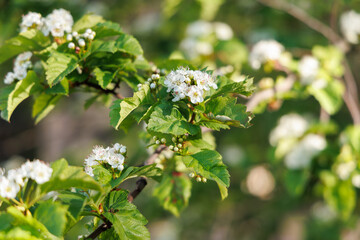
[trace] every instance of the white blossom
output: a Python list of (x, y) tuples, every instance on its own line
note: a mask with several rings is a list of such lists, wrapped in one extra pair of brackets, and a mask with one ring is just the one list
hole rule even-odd
[(101, 146), (95, 146), (90, 155), (85, 160), (84, 165), (84, 169), (87, 174), (91, 176), (94, 176), (92, 167), (98, 165), (105, 163), (105, 164), (109, 164), (113, 169), (117, 169), (121, 172), (124, 168), (125, 156), (127, 150), (125, 146), (121, 144), (117, 143), (116, 143), (112, 146), (114, 147), (109, 147), (105, 148)]
[(32, 170), (30, 173), (30, 178), (34, 180), (39, 184), (42, 184), (49, 181), (53, 171), (53, 169), (46, 164), (42, 162), (39, 160), (34, 160), (32, 163)]
[(15, 78), (15, 74), (12, 72), (8, 72), (5, 77), (4, 79), (4, 83), (6, 84), (10, 84), (14, 82)]
[(302, 83), (306, 85), (311, 84), (316, 78), (318, 74), (319, 68), (319, 62), (315, 57), (309, 56), (305, 56), (300, 60), (299, 65), (299, 72), (301, 80), (301, 84)]
[(71, 49), (75, 49), (75, 44), (72, 42), (71, 41), (68, 45), (68, 48)]
[(213, 28), (212, 24), (206, 21), (201, 20), (193, 22), (194, 23), (189, 24), (186, 30), (186, 34), (191, 37), (205, 37), (209, 35), (213, 32)]
[(32, 28), (38, 29), (39, 30), (43, 27), (44, 23), (44, 19), (42, 17), (40, 13), (30, 12), (26, 13), (28, 14), (22, 16), (22, 21), (20, 25), (20, 32), (23, 32), (28, 30)]
[(171, 100), (175, 102), (188, 97), (193, 104), (199, 103), (204, 101), (204, 95), (205, 91), (209, 91), (210, 88), (217, 89), (217, 86), (212, 77), (208, 73), (197, 70), (196, 71), (183, 68), (178, 69), (170, 72), (166, 77), (164, 83), (167, 88), (167, 91), (173, 93), (174, 98)]
[(20, 186), (16, 183), (13, 181), (11, 181), (7, 178), (3, 176), (1, 176), (0, 179), (0, 196), (4, 198), (15, 198), (20, 189)]
[(32, 57), (32, 53), (30, 52), (25, 52), (23, 53), (18, 55), (15, 60), (14, 63), (14, 65), (13, 72), (9, 72), (5, 77), (4, 82), (5, 84), (9, 84), (13, 83), (15, 79), (21, 80), (25, 78), (27, 75), (27, 69), (31, 67), (31, 63), (30, 58)]
[(291, 113), (283, 116), (280, 119), (277, 126), (271, 131), (270, 136), (270, 141), (271, 145), (276, 146), (281, 139), (290, 138), (295, 138), (299, 137), (303, 135), (307, 129), (309, 124), (307, 120), (303, 117), (295, 113)]
[(228, 24), (220, 22), (215, 22), (214, 25), (214, 30), (216, 35), (219, 40), (228, 40), (232, 38), (233, 36), (233, 32), (231, 28)]
[(354, 161), (351, 161), (347, 162), (343, 162), (337, 165), (336, 170), (336, 172), (340, 179), (344, 180), (348, 179), (353, 171), (356, 167), (356, 163)]
[(69, 11), (62, 9), (55, 9), (54, 11), (45, 18), (45, 24), (43, 30), (43, 34), (47, 36), (50, 32), (53, 37), (63, 37), (66, 31), (67, 33), (71, 32), (74, 21)]
[(359, 42), (360, 28), (360, 14), (354, 11), (353, 9), (342, 14), (340, 18), (340, 27), (343, 34), (347, 41), (353, 44), (357, 44)]
[(323, 150), (324, 150), (327, 144), (325, 138), (322, 136), (314, 134), (307, 134), (285, 157), (285, 165), (290, 169), (302, 169), (308, 167), (310, 164), (312, 159), (317, 155)]
[(24, 180), (25, 176), (22, 170), (20, 168), (18, 169), (13, 169), (9, 170), (7, 174), (7, 178), (11, 181), (13, 181), (19, 185), (22, 186), (24, 186)]
[(284, 50), (284, 47), (278, 42), (274, 40), (262, 40), (255, 44), (252, 49), (250, 53), (249, 59), (251, 66), (255, 69), (259, 69), (261, 66), (261, 64), (271, 61), (279, 60)]
[(353, 187), (354, 186), (358, 188), (360, 188), (360, 174), (356, 174), (354, 175), (353, 175), (351, 180), (352, 180)]

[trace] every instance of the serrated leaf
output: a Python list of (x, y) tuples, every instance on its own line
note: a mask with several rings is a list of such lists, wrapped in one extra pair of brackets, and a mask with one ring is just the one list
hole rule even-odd
[(133, 36), (126, 34), (122, 34), (118, 39), (104, 42), (95, 49), (92, 51), (101, 52), (109, 52), (114, 53), (119, 51), (122, 52), (130, 54), (134, 56), (142, 55), (143, 51), (140, 44), (139, 43)]
[(250, 96), (253, 92), (255, 88), (254, 89), (253, 83), (253, 79), (246, 78), (242, 81), (238, 82), (235, 82), (228, 78), (224, 76), (222, 76), (217, 79), (218, 84), (218, 89), (209, 97), (212, 99), (225, 94), (234, 93), (246, 96)]
[(171, 175), (167, 174), (163, 176), (161, 181), (154, 190), (153, 195), (158, 199), (160, 203), (164, 208), (172, 213), (176, 216), (179, 216), (180, 212), (188, 205), (188, 201), (191, 195), (191, 188), (192, 184), (189, 178), (183, 174), (179, 175), (175, 174)]
[(58, 52), (54, 51), (56, 52), (52, 52), (51, 56), (49, 58), (46, 63), (46, 79), (48, 83), (51, 87), (57, 84), (78, 67), (78, 61), (77, 57), (71, 54), (67, 54)]
[(230, 176), (225, 165), (222, 161), (221, 155), (217, 152), (213, 150), (204, 150), (199, 152), (192, 155), (184, 156), (182, 159), (185, 164), (188, 168), (193, 168), (196, 173), (208, 179), (216, 181), (220, 190), (221, 195), (222, 199), (226, 198), (228, 194), (227, 192), (227, 188), (230, 184)]
[[(103, 214), (112, 224), (116, 234), (119, 239), (126, 240), (137, 240), (150, 239), (150, 234), (145, 226), (147, 223), (147, 221), (143, 215), (137, 210), (136, 206), (128, 202), (127, 197), (127, 192), (123, 191), (112, 191), (109, 195), (105, 209), (106, 210)], [(112, 208), (112, 212), (108, 211)]]
[(79, 193), (67, 191), (61, 191), (57, 196), (57, 197), (62, 203), (62, 204), (67, 206), (68, 207), (67, 211), (71, 214), (73, 222), (75, 223), (78, 219), (80, 216), (80, 214), (83, 209), (86, 202), (86, 196), (83, 195)]
[(122, 30), (119, 24), (113, 22), (107, 21), (106, 22), (102, 22), (97, 24), (93, 27), (92, 26), (92, 30), (96, 32), (96, 38), (101, 38), (119, 35), (122, 33)]
[(4, 111), (5, 109), (7, 112), (7, 108), (8, 98), (11, 92), (14, 90), (15, 86), (14, 84), (1, 88), (0, 89), (0, 111)]
[(91, 189), (99, 191), (102, 191), (102, 187), (91, 177), (83, 171), (82, 167), (69, 166), (65, 159), (61, 159), (54, 162), (51, 166), (53, 170), (52, 176), (49, 181), (41, 185), (40, 186), (42, 193), (46, 193), (52, 191), (61, 190), (65, 190), (73, 187), (77, 188), (86, 189)]
[(35, 124), (37, 124), (51, 112), (55, 107), (57, 103), (61, 98), (61, 96), (57, 95), (49, 95), (45, 93), (42, 93), (41, 95), (36, 98), (33, 107), (32, 112), (32, 116), (35, 120)]
[(195, 135), (200, 132), (200, 127), (189, 123), (176, 107), (170, 103), (164, 102), (155, 107), (153, 112), (150, 117), (147, 128), (150, 131), (169, 134), (180, 136), (186, 134)]
[(111, 181), (112, 177), (112, 173), (107, 169), (104, 166), (100, 165), (95, 165), (97, 166), (93, 166), (94, 179), (98, 182), (104, 185), (105, 185)]
[(23, 52), (28, 51), (37, 51), (42, 49), (49, 45), (51, 43), (48, 37), (45, 37), (42, 32), (33, 29), (19, 34), (18, 36), (13, 38), (6, 41), (4, 45), (0, 47), (0, 64), (12, 57), (13, 57)]
[(43, 224), (48, 229), (50, 233), (54, 234), (56, 236), (60, 237), (62, 236), (65, 229), (66, 223), (66, 219), (67, 207), (60, 204), (60, 203), (56, 202), (52, 202), (52, 200), (51, 200), (39, 204), (36, 208), (35, 212), (34, 213), (34, 218), (36, 219)]
[(66, 95), (66, 97), (69, 93), (69, 82), (67, 78), (63, 78), (59, 83), (52, 87), (45, 90), (45, 93), (50, 94), (57, 94)]
[(134, 93), (133, 97), (123, 99), (114, 101), (112, 106), (111, 106), (110, 110), (111, 125), (117, 129), (118, 129), (125, 119), (127, 119), (130, 114), (137, 108), (143, 104), (151, 103), (152, 102), (150, 96), (150, 88), (148, 85), (144, 85), (141, 89), (141, 90)]
[(95, 77), (99, 84), (105, 90), (109, 83), (111, 83), (114, 78), (115, 78), (118, 71), (112, 72), (104, 70), (102, 70), (99, 68), (95, 68), (93, 71), (93, 72), (95, 75)]
[(87, 28), (91, 28), (100, 23), (104, 22), (105, 20), (101, 16), (93, 14), (87, 14), (85, 15), (77, 21), (75, 23), (73, 26), (72, 30), (75, 31), (79, 31)]
[(161, 169), (157, 168), (155, 163), (150, 165), (146, 165), (141, 167), (132, 167), (134, 166), (125, 167), (123, 171), (121, 173), (120, 177), (115, 179), (111, 180), (110, 184), (113, 188), (117, 186), (124, 181), (128, 179), (142, 176), (145, 177), (152, 177), (157, 176), (161, 174)]
[(26, 78), (23, 79), (16, 83), (14, 90), (10, 93), (8, 97), (7, 108), (7, 121), (10, 121), (11, 116), (14, 111), (19, 104), (26, 99), (31, 95), (40, 89), (39, 80), (35, 72), (33, 71), (28, 71)]

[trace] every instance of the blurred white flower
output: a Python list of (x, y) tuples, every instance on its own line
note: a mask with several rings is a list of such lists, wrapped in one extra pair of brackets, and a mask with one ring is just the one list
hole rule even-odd
[(270, 136), (270, 142), (272, 146), (276, 146), (281, 139), (290, 138), (295, 138), (299, 137), (303, 135), (307, 129), (309, 124), (307, 120), (303, 117), (298, 114), (294, 113), (293, 113), (282, 116), (280, 119), (277, 126), (271, 131)]
[(309, 56), (305, 56), (300, 60), (299, 65), (299, 70), (301, 81), (304, 85), (307, 85), (311, 83), (316, 79), (319, 69), (319, 62), (315, 57)]
[(32, 28), (40, 30), (43, 26), (44, 24), (44, 20), (41, 15), (40, 13), (30, 12), (26, 13), (28, 14), (22, 16), (22, 21), (20, 25), (20, 32), (23, 32), (28, 30)]
[(220, 22), (215, 22), (214, 25), (214, 30), (216, 35), (219, 40), (228, 40), (232, 38), (233, 36), (233, 32), (231, 28), (228, 24)]
[(351, 180), (352, 180), (353, 187), (354, 186), (358, 188), (360, 188), (360, 174), (356, 174), (354, 175), (353, 175)]
[(32, 57), (32, 53), (30, 52), (25, 52), (20, 54), (15, 58), (13, 72), (9, 72), (5, 77), (4, 82), (5, 84), (9, 84), (13, 83), (15, 79), (21, 80), (25, 78), (27, 75), (27, 69), (31, 67), (31, 63), (30, 58)]
[(22, 186), (24, 185), (24, 181), (25, 175), (24, 175), (22, 170), (20, 168), (18, 169), (13, 169), (9, 170), (7, 174), (7, 178), (11, 181), (13, 181), (19, 185)]
[(321, 90), (320, 89), (326, 88), (325, 87), (327, 86), (328, 82), (324, 79), (320, 78), (322, 79), (316, 79), (311, 85), (313, 88)]
[(14, 82), (15, 78), (15, 74), (12, 72), (8, 72), (5, 77), (4, 79), (4, 83), (6, 84), (10, 84)]
[(356, 163), (353, 161), (349, 161), (351, 162), (344, 162), (339, 164), (336, 168), (336, 172), (340, 179), (344, 180), (348, 179), (353, 171), (356, 167)]
[(186, 30), (186, 34), (190, 37), (196, 38), (201, 37), (205, 37), (209, 35), (213, 32), (213, 28), (211, 23), (210, 23), (206, 21), (200, 20), (194, 22), (189, 25), (188, 26)]
[(32, 165), (32, 170), (30, 173), (30, 178), (34, 180), (39, 184), (42, 184), (49, 181), (53, 171), (53, 169), (43, 162), (39, 160), (33, 160), (35, 161), (31, 162), (33, 166)]
[(359, 42), (360, 28), (360, 14), (354, 11), (353, 9), (342, 14), (340, 18), (340, 27), (343, 34), (347, 41), (353, 44), (357, 44)]
[(20, 186), (16, 183), (13, 181), (11, 181), (7, 178), (3, 176), (1, 176), (0, 179), (0, 196), (4, 198), (15, 198), (20, 189)]
[(263, 166), (257, 166), (253, 168), (252, 168), (247, 176), (246, 181), (246, 186), (250, 194), (251, 194), (260, 198), (264, 198), (268, 197), (275, 187), (275, 181), (273, 176), (269, 170), (268, 170)]
[(46, 37), (50, 32), (53, 37), (63, 37), (66, 31), (67, 33), (71, 32), (74, 21), (69, 11), (62, 9), (55, 9), (55, 10), (45, 18), (45, 23), (43, 28), (43, 32)]
[(249, 58), (250, 64), (254, 69), (258, 69), (262, 66), (260, 65), (268, 61), (272, 61), (279, 60), (284, 50), (284, 47), (278, 42), (274, 40), (263, 40), (256, 43), (251, 50)]
[(285, 157), (285, 165), (290, 169), (302, 169), (308, 167), (310, 164), (312, 159), (317, 155), (323, 150), (324, 150), (327, 144), (326, 139), (322, 136), (314, 134), (307, 134)]

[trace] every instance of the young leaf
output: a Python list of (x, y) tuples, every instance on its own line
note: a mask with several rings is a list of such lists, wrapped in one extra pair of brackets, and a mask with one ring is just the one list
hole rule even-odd
[(112, 81), (115, 77), (118, 71), (113, 72), (102, 70), (99, 68), (95, 68), (93, 71), (93, 72), (95, 75), (96, 79), (99, 83), (99, 85), (105, 90), (108, 85), (108, 84), (112, 82)]
[(98, 165), (93, 167), (94, 179), (100, 183), (104, 185), (105, 185), (111, 181), (112, 177), (112, 173), (107, 169), (103, 166), (102, 165)]
[(10, 85), (3, 88), (0, 88), (0, 104), (1, 118), (3, 118), (5, 120), (9, 119), (8, 118), (7, 106), (8, 98), (11, 92), (14, 90), (15, 86), (16, 85)]
[(284, 181), (285, 185), (285, 186), (289, 193), (293, 196), (298, 196), (302, 194), (305, 189), (305, 188), (310, 176), (309, 172), (306, 170), (290, 170), (285, 173)]
[(78, 65), (78, 61), (77, 57), (71, 54), (62, 53), (55, 51), (54, 51), (49, 58), (46, 63), (46, 77), (48, 84), (52, 87), (63, 79), (69, 74), (76, 69)]
[(153, 195), (158, 199), (160, 203), (164, 208), (164, 209), (168, 210), (176, 216), (179, 216), (180, 212), (188, 205), (188, 201), (191, 195), (191, 187), (192, 185), (190, 179), (186, 176), (180, 172), (181, 175), (177, 174), (168, 175), (168, 174), (164, 175), (161, 181), (154, 190)]
[(93, 178), (88, 175), (83, 171), (82, 167), (69, 166), (65, 159), (60, 159), (52, 164), (53, 173), (49, 181), (41, 185), (40, 186), (42, 193), (46, 193), (51, 191), (60, 190), (65, 190), (74, 187), (85, 189), (93, 189), (98, 191), (102, 191), (101, 186)]
[(69, 93), (69, 82), (67, 78), (63, 78), (59, 83), (52, 87), (45, 90), (45, 93), (50, 94), (57, 94), (66, 95), (66, 97)]
[(150, 234), (145, 226), (147, 223), (147, 221), (143, 215), (137, 210), (136, 206), (128, 202), (127, 197), (127, 192), (123, 191), (112, 191), (109, 195), (105, 208), (105, 212), (103, 214), (112, 224), (115, 231), (119, 239), (126, 240), (137, 240), (150, 239)]
[(18, 105), (27, 98), (41, 88), (38, 82), (39, 80), (35, 72), (30, 70), (27, 74), (26, 78), (17, 82), (14, 89), (9, 95), (7, 105), (7, 119), (5, 120), (9, 121), (13, 112)]
[(92, 28), (96, 33), (96, 38), (101, 38), (119, 35), (122, 33), (122, 30), (119, 24), (108, 21), (104, 22), (102, 22), (97, 24), (93, 27)]
[(100, 23), (103, 23), (105, 20), (100, 16), (92, 14), (86, 14), (76, 22), (75, 23), (72, 29), (74, 31), (78, 31), (83, 30), (87, 28), (92, 28), (96, 25)]
[(44, 93), (41, 94), (41, 95), (35, 98), (35, 100), (32, 111), (32, 116), (35, 120), (35, 124), (37, 124), (38, 123), (52, 111), (57, 103), (60, 99), (62, 95), (51, 95)]
[(42, 32), (33, 29), (25, 32), (21, 33), (16, 37), (13, 38), (6, 41), (4, 45), (0, 47), (0, 64), (12, 57), (13, 57), (23, 52), (28, 51), (37, 51), (42, 49), (49, 45), (51, 43), (48, 37), (45, 37)]
[(127, 53), (134, 56), (142, 55), (143, 51), (140, 44), (139, 43), (135, 38), (130, 35), (126, 34), (122, 34), (118, 39), (110, 41), (103, 42), (103, 43), (93, 50), (93, 52), (111, 52), (109, 53), (122, 52)]
[(221, 195), (222, 199), (226, 198), (228, 194), (227, 192), (227, 188), (230, 184), (230, 177), (225, 165), (222, 161), (221, 155), (217, 152), (213, 150), (204, 150), (199, 152), (192, 155), (184, 156), (182, 159), (186, 166), (190, 168), (193, 168), (196, 173), (208, 179), (216, 181), (220, 190)]
[(170, 103), (164, 102), (154, 108), (154, 110), (150, 116), (147, 128), (150, 131), (169, 134), (178, 135), (182, 135), (186, 134), (195, 135), (200, 132), (200, 127), (189, 123), (176, 107)]
[(141, 105), (143, 104), (152, 103), (151, 98), (149, 95), (150, 91), (150, 87), (148, 85), (144, 85), (141, 90), (134, 93), (133, 97), (122, 99), (124, 100), (118, 100), (114, 101), (110, 111), (111, 125), (116, 129), (120, 128), (119, 127), (126, 118), (137, 108)]
[(38, 205), (34, 213), (34, 218), (36, 219), (40, 222), (45, 225), (45, 226), (49, 231), (51, 233), (55, 235), (56, 236), (60, 237), (62, 236), (65, 229), (66, 223), (66, 219), (67, 207), (60, 204), (60, 203), (49, 200)]
[(245, 96), (249, 96), (253, 93), (254, 89), (253, 83), (253, 79), (246, 78), (245, 80), (239, 82), (235, 82), (230, 79), (226, 77), (223, 76), (218, 78), (218, 89), (209, 97), (212, 99), (225, 94), (233, 93), (240, 94)]

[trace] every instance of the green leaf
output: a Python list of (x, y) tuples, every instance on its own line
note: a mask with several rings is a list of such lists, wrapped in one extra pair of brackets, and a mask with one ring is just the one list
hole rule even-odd
[(95, 180), (104, 185), (105, 185), (111, 181), (112, 177), (112, 173), (107, 169), (104, 166), (100, 165), (96, 165), (98, 166), (93, 166), (93, 171)]
[(217, 45), (215, 47), (215, 52), (220, 61), (226, 64), (227, 64), (233, 65), (240, 69), (241, 65), (241, 64), (245, 63), (248, 59), (248, 54), (246, 46), (241, 42), (237, 39), (231, 39), (233, 40), (223, 41), (219, 41)]
[(35, 72), (30, 70), (27, 74), (26, 78), (23, 79), (16, 83), (14, 90), (9, 94), (7, 105), (7, 120), (9, 121), (13, 112), (20, 103), (26, 99), (31, 95), (40, 89), (39, 80)]
[[(112, 191), (109, 195), (105, 209), (107, 211), (102, 214), (113, 224), (113, 227), (117, 235), (118, 239), (127, 240), (137, 240), (150, 239), (150, 234), (145, 226), (147, 223), (147, 221), (143, 215), (137, 210), (136, 206), (128, 202), (127, 197), (127, 192), (123, 191)], [(110, 208), (112, 212), (109, 212)]]
[(41, 94), (41, 95), (36, 98), (33, 107), (32, 112), (32, 116), (35, 120), (35, 124), (37, 124), (52, 111), (57, 103), (61, 98), (61, 96), (57, 95), (51, 95), (44, 93)]
[(245, 78), (245, 80), (239, 82), (235, 82), (228, 78), (224, 76), (220, 76), (222, 77), (218, 77), (218, 89), (209, 97), (212, 98), (212, 99), (225, 94), (234, 93), (246, 96), (250, 96), (253, 92), (254, 91), (253, 80), (252, 78)]
[(107, 21), (106, 22), (102, 22), (97, 24), (93, 27), (92, 28), (96, 33), (96, 38), (101, 38), (119, 35), (122, 34), (122, 30), (119, 24), (113, 22)]
[(141, 89), (141, 90), (134, 93), (133, 97), (122, 99), (124, 100), (118, 100), (114, 101), (112, 106), (111, 106), (110, 110), (111, 125), (116, 128), (117, 130), (124, 120), (128, 118), (131, 113), (137, 108), (143, 104), (151, 103), (151, 97), (149, 93), (150, 93), (150, 88), (148, 85), (144, 85)]
[(73, 26), (72, 30), (74, 31), (78, 31), (83, 30), (87, 28), (92, 28), (96, 25), (105, 21), (103, 18), (103, 17), (97, 15), (91, 14), (86, 14), (76, 22), (75, 23)]
[(74, 223), (78, 220), (86, 202), (86, 196), (83, 195), (79, 193), (67, 191), (61, 191), (57, 196), (57, 197), (62, 203), (62, 204), (67, 206), (68, 208), (67, 210), (71, 215)]
[(110, 183), (111, 187), (113, 187), (113, 188), (117, 186), (124, 181), (128, 179), (142, 176), (146, 177), (150, 177), (159, 176), (161, 173), (161, 169), (157, 168), (155, 163), (150, 165), (146, 165), (141, 167), (132, 167), (134, 166), (125, 167), (121, 174), (119, 178), (113, 179)]
[(4, 45), (0, 47), (0, 64), (12, 57), (13, 57), (23, 52), (28, 51), (37, 51), (42, 49), (49, 45), (51, 43), (48, 37), (45, 37), (42, 32), (33, 29), (19, 34), (18, 36), (13, 38), (6, 41)]
[(360, 155), (360, 126), (358, 125), (353, 125), (348, 127), (347, 127), (344, 132), (344, 135), (346, 140), (350, 145), (355, 152), (356, 153)]
[(201, 126), (208, 122), (219, 124), (214, 126), (208, 124), (204, 126), (210, 127), (214, 127), (214, 129), (218, 131), (218, 128), (225, 128), (223, 124), (230, 126), (247, 128), (251, 126), (250, 121), (253, 117), (252, 113), (246, 111), (246, 106), (241, 104), (237, 104), (237, 99), (232, 97), (220, 97), (211, 99), (208, 103), (207, 101), (205, 109), (205, 114), (200, 116), (203, 118), (200, 122)]
[(60, 237), (62, 236), (65, 229), (66, 223), (66, 219), (67, 207), (60, 204), (60, 203), (56, 202), (52, 202), (52, 200), (41, 203), (41, 204), (38, 205), (35, 211), (34, 216), (39, 222), (43, 223), (50, 233)]
[(356, 193), (352, 185), (351, 181), (347, 181), (345, 182), (341, 181), (336, 184), (336, 185), (332, 187), (326, 186), (324, 190), (324, 197), (328, 204), (334, 209), (342, 215), (340, 216), (344, 219), (348, 219), (353, 211), (355, 207), (356, 203)]
[(0, 88), (0, 104), (1, 118), (3, 118), (5, 120), (9, 119), (8, 118), (7, 106), (8, 100), (10, 93), (14, 90), (15, 86), (16, 85), (12, 85), (14, 84), (7, 86), (3, 88)]
[(182, 135), (186, 134), (195, 135), (201, 131), (199, 126), (196, 126), (188, 122), (185, 118), (175, 106), (168, 102), (164, 102), (155, 107), (153, 112), (150, 117), (147, 128), (150, 132), (151, 131), (168, 134), (178, 135)]
[(204, 150), (199, 152), (192, 155), (184, 156), (182, 159), (185, 164), (188, 168), (193, 168), (196, 173), (208, 179), (216, 181), (220, 190), (221, 195), (222, 199), (226, 198), (228, 194), (227, 192), (227, 188), (230, 184), (230, 176), (225, 165), (222, 161), (221, 155), (217, 152), (213, 150)]
[(66, 95), (66, 97), (69, 93), (69, 82), (67, 78), (63, 78), (59, 83), (52, 87), (45, 90), (45, 93), (50, 94), (57, 94)]
[(49, 58), (46, 63), (46, 78), (48, 83), (51, 87), (55, 85), (64, 79), (64, 78), (78, 67), (78, 61), (77, 57), (71, 54), (62, 53), (54, 51)]
[(164, 175), (161, 181), (154, 190), (153, 195), (158, 199), (160, 203), (164, 208), (164, 209), (168, 210), (176, 216), (179, 216), (180, 213), (188, 204), (189, 199), (191, 195), (191, 187), (192, 185), (190, 179), (182, 173), (180, 173), (181, 175), (176, 174), (170, 175)]
[(294, 196), (298, 196), (302, 194), (304, 192), (305, 188), (310, 176), (309, 172), (305, 170), (296, 170), (294, 171), (290, 170), (285, 173), (285, 175), (284, 182), (287, 190), (290, 194)]
[(118, 71), (113, 72), (102, 70), (99, 68), (95, 68), (93, 71), (93, 72), (95, 75), (96, 79), (99, 83), (99, 84), (104, 90), (108, 86), (109, 82), (110, 84), (114, 78), (115, 78)]
[(5, 231), (0, 231), (0, 239), (51, 239), (55, 240), (60, 239), (49, 232), (47, 228), (40, 222), (31, 216), (31, 214), (25, 215), (16, 208), (14, 207), (7, 208), (7, 212), (12, 218), (11, 227), (8, 231), (4, 232)]
[(134, 56), (142, 55), (143, 51), (140, 44), (139, 43), (135, 38), (130, 35), (126, 34), (122, 34), (118, 39), (110, 41), (103, 42), (103, 43), (93, 50), (93, 52), (109, 52), (113, 53), (118, 52), (122, 52), (127, 53)]
[(340, 81), (333, 79), (335, 80), (328, 81), (326, 86), (322, 88), (315, 87), (314, 85), (310, 85), (308, 89), (311, 94), (315, 97), (320, 104), (323, 109), (330, 114), (333, 114), (337, 112), (340, 108), (342, 104), (342, 96), (344, 93), (345, 89), (343, 85)]
[(65, 190), (73, 187), (77, 188), (86, 189), (92, 189), (102, 191), (101, 186), (91, 177), (83, 171), (82, 167), (68, 166), (66, 159), (60, 159), (53, 163), (51, 167), (52, 167), (53, 171), (52, 175), (49, 181), (41, 185), (40, 186), (42, 192), (45, 193), (52, 191), (61, 190)]

